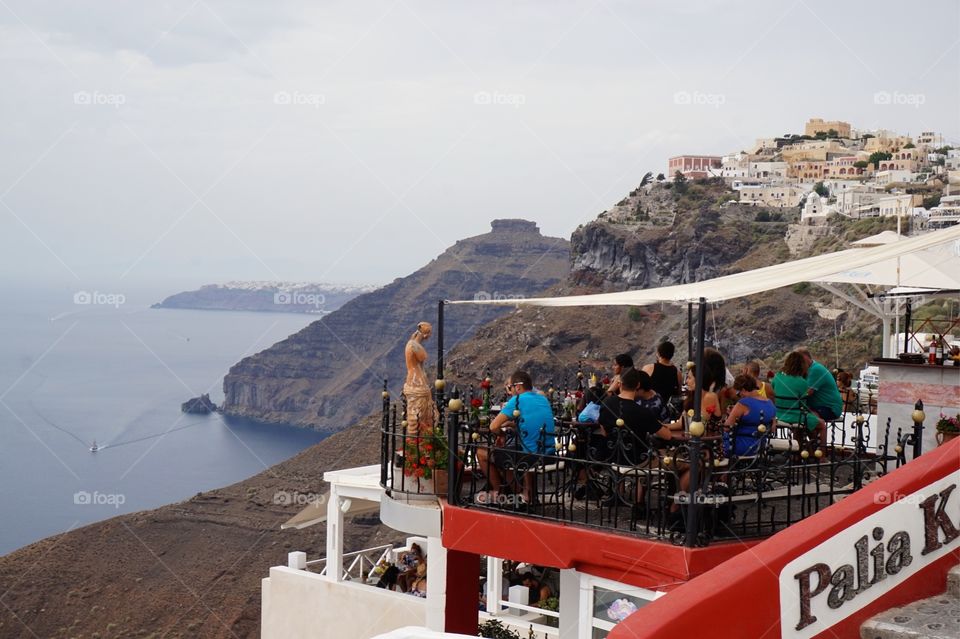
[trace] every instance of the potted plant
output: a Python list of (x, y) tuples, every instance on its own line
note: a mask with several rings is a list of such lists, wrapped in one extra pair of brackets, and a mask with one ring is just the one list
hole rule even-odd
[[(548, 611), (557, 612), (559, 611), (559, 599), (555, 595), (544, 600), (539, 607), (544, 610)], [(552, 616), (545, 616), (543, 620), (543, 624), (549, 626), (558, 627), (559, 623), (559, 619)]]
[(500, 620), (492, 619), (483, 623), (478, 626), (478, 636), (490, 639), (520, 639), (520, 634), (505, 627)]
[(949, 417), (941, 413), (940, 418), (936, 424), (936, 438), (939, 446), (946, 443), (960, 435), (960, 413), (954, 416)]
[[(427, 492), (435, 494), (442, 494), (446, 492), (449, 457), (447, 443), (441, 432), (434, 429), (427, 429), (417, 436), (407, 438), (404, 448), (404, 474), (409, 477), (420, 481), (421, 489), (417, 492)], [(428, 489), (424, 491), (424, 482)]]

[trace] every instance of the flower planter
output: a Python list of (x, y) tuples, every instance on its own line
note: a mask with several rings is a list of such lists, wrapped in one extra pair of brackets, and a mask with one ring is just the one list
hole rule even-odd
[(448, 471), (445, 469), (435, 469), (432, 478), (434, 494), (441, 496), (446, 496), (448, 487)]
[(939, 446), (947, 443), (960, 435), (960, 433), (956, 432), (952, 432), (938, 431), (936, 434), (936, 440)]

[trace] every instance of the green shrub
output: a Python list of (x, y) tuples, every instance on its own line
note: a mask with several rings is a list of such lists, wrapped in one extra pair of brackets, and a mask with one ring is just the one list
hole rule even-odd
[(498, 620), (492, 619), (483, 623), (478, 626), (478, 636), (493, 639), (521, 639), (518, 633), (507, 628)]

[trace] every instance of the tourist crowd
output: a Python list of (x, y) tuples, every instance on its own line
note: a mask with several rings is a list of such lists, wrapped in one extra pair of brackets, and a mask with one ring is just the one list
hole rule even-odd
[[(854, 399), (848, 373), (836, 377), (804, 347), (788, 353), (778, 371), (763, 374), (760, 362), (748, 362), (734, 375), (719, 350), (706, 348), (702, 362), (700, 413), (706, 434), (720, 436), (723, 455), (742, 457), (756, 454), (766, 432), (772, 432), (779, 424), (790, 428), (812, 448), (825, 449), (827, 441), (827, 423), (841, 418)], [(667, 340), (656, 347), (656, 361), (637, 368), (630, 354), (616, 355), (611, 364), (613, 376), (575, 393), (577, 420), (588, 433), (587, 450), (579, 455), (590, 461), (635, 466), (653, 461), (646, 441), (660, 441), (663, 447), (672, 439), (685, 439), (690, 427), (698, 374), (695, 365), (687, 364), (685, 375), (672, 361), (676, 347)], [(557, 423), (555, 416), (556, 399), (536, 388), (529, 372), (518, 370), (511, 374), (504, 385), (505, 401), (490, 425), (494, 446), (476, 448), (478, 465), (489, 483), (489, 490), (477, 494), (477, 502), (503, 501), (504, 487), (517, 485), (511, 497), (524, 503), (533, 500), (533, 474), (525, 472), (542, 456), (555, 454)], [(579, 497), (589, 496), (589, 486), (583, 483), (577, 490)], [(680, 488), (685, 491), (686, 473), (681, 473)]]

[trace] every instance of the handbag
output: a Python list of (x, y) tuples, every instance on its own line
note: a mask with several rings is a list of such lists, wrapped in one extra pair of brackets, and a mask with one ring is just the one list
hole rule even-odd
[(600, 413), (600, 404), (592, 402), (587, 404), (578, 417), (578, 422), (583, 423), (594, 423), (598, 422)]

